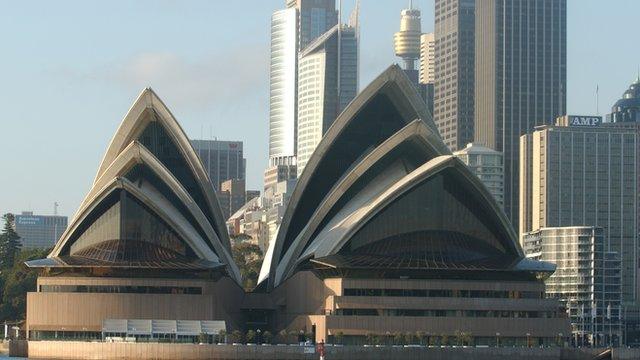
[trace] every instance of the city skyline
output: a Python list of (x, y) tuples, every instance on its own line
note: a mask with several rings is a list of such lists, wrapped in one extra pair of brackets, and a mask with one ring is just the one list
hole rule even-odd
[[(44, 214), (52, 213), (54, 201), (60, 202), (60, 214), (70, 215), (90, 186), (99, 160), (110, 139), (104, 133), (112, 134), (125, 114), (117, 109), (125, 108), (143, 87), (150, 86), (165, 94), (167, 101), (175, 105), (176, 115), (190, 138), (211, 138), (240, 140), (246, 144), (248, 188), (262, 188), (262, 173), (267, 163), (269, 18), (272, 11), (284, 7), (284, 1), (256, 1), (243, 28), (227, 15), (235, 10), (231, 4), (195, 2), (189, 7), (167, 3), (155, 4), (150, 16), (148, 3), (112, 3), (109, 7), (80, 5), (76, 2), (62, 2), (55, 5), (40, 4), (37, 9), (20, 3), (10, 4), (0, 17), (3, 34), (21, 33), (20, 37), (8, 36), (6, 40), (7, 55), (0, 60), (1, 70), (0, 102), (5, 112), (0, 123), (7, 134), (0, 149), (6, 154), (18, 153), (8, 158), (7, 168), (14, 169), (10, 176), (1, 176), (0, 212), (17, 212), (25, 209)], [(637, 75), (638, 49), (626, 48), (624, 58), (610, 52), (611, 41), (621, 35), (633, 21), (623, 21), (640, 10), (640, 4), (630, 1), (618, 1), (627, 11), (589, 1), (568, 0), (568, 113), (596, 113), (596, 85), (599, 85), (599, 113), (604, 116)], [(383, 4), (361, 1), (362, 53), (360, 83), (367, 83), (378, 73), (392, 63), (401, 62), (393, 53), (393, 33), (397, 30), (400, 10), (408, 6), (407, 1), (388, 1)], [(422, 12), (422, 32), (433, 32), (433, 0), (413, 2)], [(343, 23), (353, 6), (355, 1), (343, 1)], [(159, 28), (152, 25), (174, 23), (180, 31)], [(607, 22), (606, 30), (592, 25)], [(72, 175), (65, 178), (57, 177), (62, 172)], [(208, 81), (220, 77), (220, 83)], [(78, 153), (79, 146), (88, 150)], [(119, 27), (106, 26), (117, 22)], [(579, 41), (586, 36), (590, 41)], [(237, 70), (227, 71), (233, 65)], [(255, 108), (246, 104), (259, 104)], [(254, 131), (243, 130), (250, 126)]]

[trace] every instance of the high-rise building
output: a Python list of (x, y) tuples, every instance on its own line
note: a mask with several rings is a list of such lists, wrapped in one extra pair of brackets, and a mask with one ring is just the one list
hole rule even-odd
[(435, 35), (432, 31), (432, 33), (425, 33), (421, 35), (420, 40), (420, 58), (419, 81), (420, 84), (433, 84), (435, 81)]
[(453, 153), (458, 156), (484, 184), (489, 190), (496, 200), (497, 204), (503, 205), (504, 172), (503, 167), (503, 159), (501, 153), (483, 146), (477, 144), (469, 143), (465, 148)]
[(264, 188), (265, 194), (268, 190), (268, 189), (276, 187), (278, 182), (296, 179), (297, 170), (296, 165), (277, 165), (275, 166), (269, 167), (265, 170), (264, 175)]
[[(566, 50), (567, 0), (527, 0), (517, 1), (483, 0), (476, 2), (475, 31), (475, 99), (474, 122), (475, 130), (474, 141), (503, 153), (505, 172), (505, 210), (514, 225), (518, 223), (519, 179), (519, 136), (534, 130), (535, 126), (551, 123), (556, 117), (566, 114)], [(438, 37), (436, 43), (436, 55), (438, 55)]]
[(68, 218), (65, 216), (52, 215), (54, 216), (40, 215), (35, 215), (31, 212), (24, 211), (20, 214), (15, 214), (14, 225), (14, 229), (20, 237), (20, 242), (23, 249), (34, 248), (42, 248), (44, 249), (53, 247), (63, 233), (67, 229)]
[(330, 29), (338, 23), (338, 14), (336, 7), (335, 0), (286, 0), (286, 4), (287, 8), (293, 8), (297, 10), (298, 18), (298, 49), (302, 50), (310, 43)]
[(608, 240), (602, 227), (583, 226), (542, 228), (524, 235), (524, 251), (527, 257), (556, 264), (556, 271), (545, 282), (546, 296), (552, 298), (556, 298), (564, 305), (571, 320), (572, 330), (571, 338), (574, 346), (620, 346), (622, 338), (621, 308), (620, 260), (616, 252), (609, 251)]
[(220, 185), (225, 181), (231, 179), (244, 180), (246, 175), (246, 160), (243, 155), (243, 143), (240, 141), (199, 140), (190, 140), (193, 146), (200, 158), (215, 189), (220, 191)]
[(621, 99), (620, 99), (613, 105), (611, 114), (607, 114), (607, 121), (612, 123), (629, 122), (640, 122), (640, 74), (624, 93)]
[(435, 6), (434, 51), (435, 55), (434, 113), (434, 120), (446, 145), (453, 151), (463, 148), (466, 144), (474, 141), (473, 135), (474, 129), (473, 117), (474, 111), (474, 60), (475, 0), (435, 0)]
[(295, 152), (297, 91), (297, 12), (294, 7), (273, 12), (271, 20), (271, 50), (270, 73), (270, 104), (269, 127), (269, 161), (270, 165), (295, 163)]
[(618, 252), (621, 262), (622, 301), (629, 306), (637, 299), (638, 243), (638, 131), (622, 127), (601, 125), (601, 116), (565, 116), (559, 118), (556, 125), (541, 126), (531, 134), (523, 135), (520, 139), (521, 174), (520, 183), (522, 202), (520, 206), (520, 234), (548, 227), (597, 226), (604, 228), (604, 235), (608, 242), (608, 250)]
[(336, 25), (338, 21), (335, 6), (335, 0), (286, 0), (286, 9), (275, 11), (272, 16), (271, 23), (270, 99), (269, 154), (269, 166), (281, 164), (286, 165), (296, 164), (297, 125), (297, 108), (298, 104), (297, 93), (298, 59), (299, 51), (305, 48), (312, 41)]
[(308, 160), (324, 134), (336, 118), (357, 93), (358, 73), (358, 45), (357, 30), (353, 27), (337, 25), (313, 41), (299, 54), (298, 75), (298, 115), (297, 138), (297, 168), (298, 176), (303, 170)]
[(220, 189), (217, 193), (218, 200), (225, 220), (226, 220), (243, 206), (252, 198), (256, 197), (256, 190), (246, 190), (245, 180), (234, 179), (230, 179), (222, 182)]

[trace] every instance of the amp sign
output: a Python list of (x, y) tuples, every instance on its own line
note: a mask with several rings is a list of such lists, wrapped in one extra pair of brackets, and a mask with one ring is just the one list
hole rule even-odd
[(568, 119), (569, 126), (599, 126), (602, 122), (602, 117), (600, 116), (580, 116), (570, 115), (569, 114)]

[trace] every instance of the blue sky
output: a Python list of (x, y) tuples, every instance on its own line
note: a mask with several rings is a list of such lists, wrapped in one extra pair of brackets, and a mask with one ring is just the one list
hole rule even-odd
[[(103, 154), (115, 130), (138, 93), (146, 86), (152, 86), (172, 110), (189, 136), (245, 141), (249, 187), (259, 189), (262, 185), (262, 172), (267, 162), (269, 25), (271, 12), (284, 6), (284, 0), (204, 1), (66, 1), (0, 0), (0, 152), (2, 156), (0, 175), (0, 213), (27, 210), (45, 214), (52, 213), (54, 201), (60, 202), (60, 214), (72, 215), (89, 188)], [(637, 16), (640, 12), (640, 0), (568, 0), (568, 112), (587, 114), (595, 113), (595, 87), (600, 86), (600, 113), (605, 113), (636, 76), (640, 62), (640, 49), (637, 45)], [(361, 0), (361, 85), (365, 85), (388, 65), (397, 61), (393, 54), (392, 38), (399, 25), (399, 11), (408, 4), (408, 0)], [(413, 0), (422, 11), (423, 31), (433, 31), (433, 0)], [(344, 13), (350, 12), (356, 0), (343, 0)]]

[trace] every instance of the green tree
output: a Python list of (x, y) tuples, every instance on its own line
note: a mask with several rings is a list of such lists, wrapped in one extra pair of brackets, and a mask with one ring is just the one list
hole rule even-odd
[(248, 330), (246, 334), (246, 339), (247, 343), (255, 343), (256, 341), (256, 332), (253, 330)]
[(375, 335), (372, 333), (367, 333), (366, 336), (366, 341), (368, 345), (374, 345), (375, 339)]
[(233, 258), (241, 273), (245, 290), (249, 291), (253, 290), (256, 286), (263, 258), (263, 254), (258, 245), (245, 241), (234, 241), (232, 248)]
[(227, 344), (226, 343), (226, 337), (227, 333), (225, 329), (220, 329), (218, 333), (218, 342)]
[(394, 333), (394, 345), (403, 345), (404, 339), (403, 333), (398, 331)]
[(206, 333), (202, 332), (198, 335), (198, 342), (202, 344), (206, 343), (210, 342), (208, 341), (209, 337)]
[(343, 339), (344, 337), (344, 333), (342, 331), (338, 331), (335, 335), (334, 338), (334, 343), (337, 344), (342, 344)]
[(21, 245), (19, 241), (20, 237), (14, 229), (14, 224), (15, 218), (13, 214), (8, 213), (3, 216), (4, 222), (2, 233), (0, 235), (0, 269), (5, 270), (13, 267), (16, 258), (21, 249)]
[(12, 267), (1, 271), (0, 281), (2, 284), (2, 293), (0, 307), (0, 321), (10, 320), (11, 321), (25, 319), (26, 307), (26, 292), (36, 291), (36, 285), (37, 273), (24, 265), (24, 262), (45, 257), (50, 250), (33, 249), (20, 251), (16, 256), (15, 261)]
[(445, 346), (449, 345), (449, 336), (446, 334), (442, 334), (441, 336), (441, 340), (440, 345)]
[(407, 332), (404, 337), (404, 341), (406, 345), (410, 345), (414, 343), (414, 334), (410, 332)]
[(458, 330), (457, 329), (454, 333), (454, 335), (456, 339), (456, 344), (459, 346), (463, 345), (463, 337), (464, 333), (462, 331)]
[(273, 340), (273, 334), (269, 331), (264, 331), (263, 335), (262, 333), (263, 342), (266, 344), (272, 344)]
[(234, 330), (231, 334), (231, 339), (232, 343), (243, 343), (243, 333), (238, 330)]

